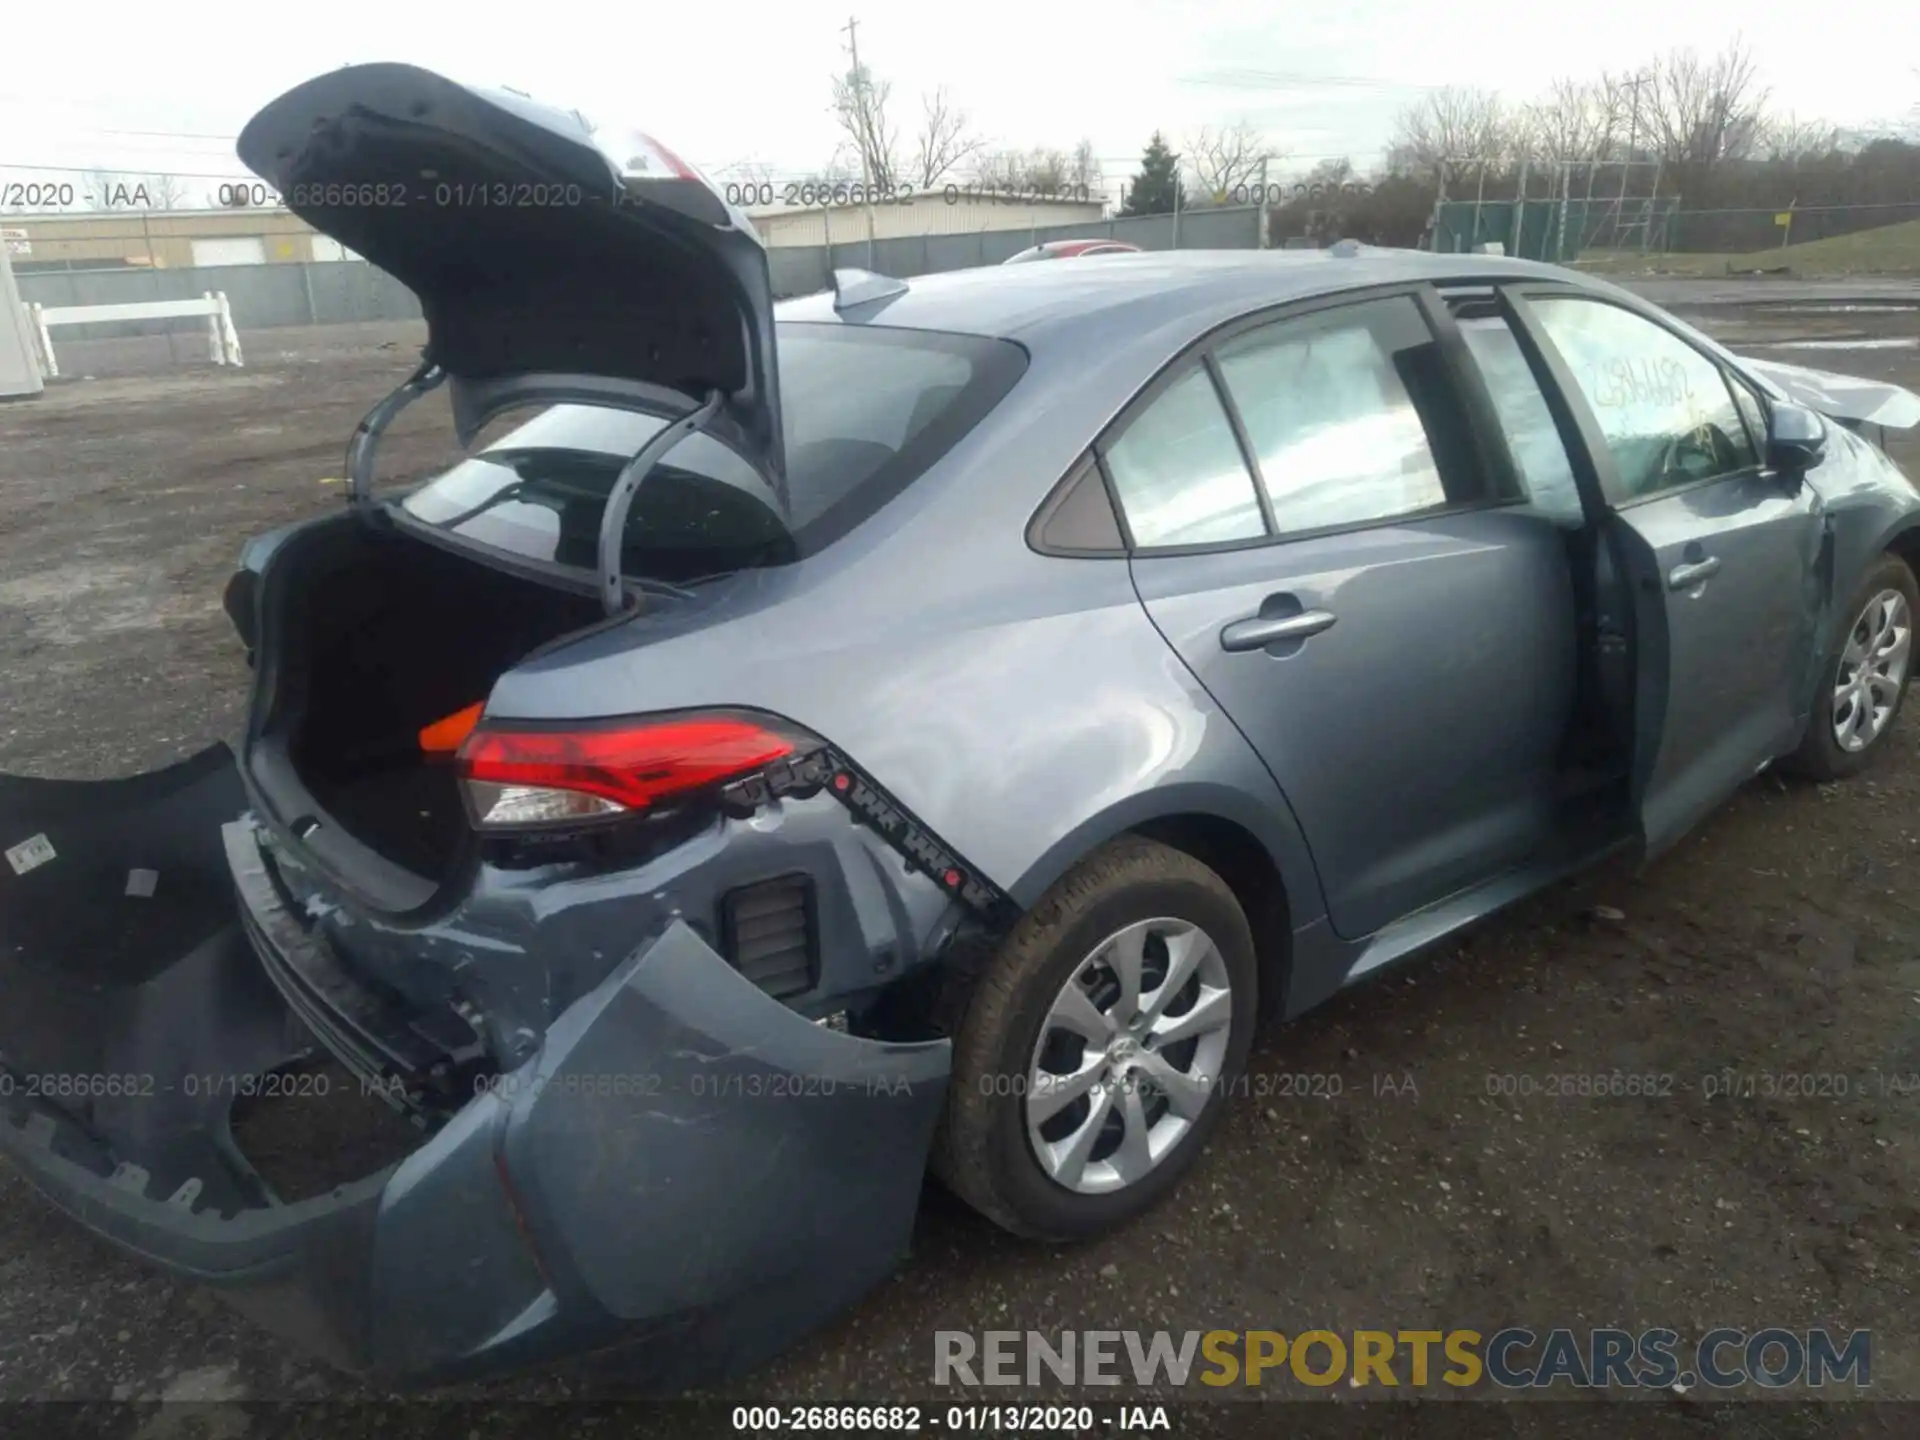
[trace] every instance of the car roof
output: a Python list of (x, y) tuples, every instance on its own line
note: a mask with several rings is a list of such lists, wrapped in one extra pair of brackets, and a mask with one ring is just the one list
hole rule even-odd
[(1608, 288), (1562, 268), (1506, 257), (1361, 247), (1357, 253), (1295, 250), (1169, 251), (1107, 255), (1099, 265), (992, 266), (913, 277), (902, 294), (836, 311), (831, 291), (787, 301), (776, 308), (779, 320), (901, 327), (991, 335), (1038, 347), (1120, 333), (1189, 328), (1196, 334), (1239, 313), (1346, 290), (1425, 280), (1576, 279), (1596, 289)]

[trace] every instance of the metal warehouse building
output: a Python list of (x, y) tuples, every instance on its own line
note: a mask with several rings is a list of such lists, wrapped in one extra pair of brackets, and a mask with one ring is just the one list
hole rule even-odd
[[(872, 236), (878, 239), (1004, 231), (1018, 231), (1103, 220), (1106, 206), (1103, 198), (1085, 200), (966, 193), (959, 187), (935, 189), (904, 201), (875, 202), (871, 207)], [(869, 207), (855, 204), (752, 209), (748, 212), (769, 248), (857, 243), (869, 237)]]
[(336, 242), (318, 234), (287, 210), (265, 208), (0, 215), (16, 273), (124, 268), (166, 268), (339, 260), (353, 257)]
[[(284, 208), (253, 208), (0, 215), (0, 224), (17, 273), (128, 268), (163, 269), (331, 261), (358, 258)], [(955, 188), (872, 206), (872, 234), (875, 239), (1022, 231), (1103, 219), (1104, 201), (963, 194)], [(753, 221), (770, 248), (856, 243), (869, 238), (868, 208), (850, 204), (769, 209), (752, 212)]]

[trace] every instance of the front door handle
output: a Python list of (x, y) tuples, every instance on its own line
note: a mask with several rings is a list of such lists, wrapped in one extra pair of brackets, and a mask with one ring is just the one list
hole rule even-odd
[(1326, 630), (1334, 624), (1336, 617), (1330, 612), (1322, 610), (1308, 610), (1292, 615), (1275, 617), (1255, 616), (1228, 624), (1220, 631), (1220, 643), (1223, 650), (1233, 652), (1258, 650), (1280, 641), (1303, 639)]
[(1709, 556), (1698, 561), (1675, 566), (1668, 574), (1668, 588), (1674, 591), (1687, 591), (1706, 581), (1719, 571), (1721, 562), (1718, 558)]

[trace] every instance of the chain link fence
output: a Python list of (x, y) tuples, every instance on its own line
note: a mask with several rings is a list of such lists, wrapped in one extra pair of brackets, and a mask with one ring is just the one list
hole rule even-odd
[[(89, 241), (82, 254), (41, 244), (37, 256), (11, 248), (20, 299), (52, 309), (190, 299), (212, 292), (225, 295), (244, 344), (248, 333), (296, 327), (401, 326), (421, 318), (417, 299), (394, 278), (304, 228), (249, 236), (240, 216), (207, 217), (213, 229), (174, 214), (123, 227), (122, 238)], [(1435, 251), (1468, 251), (1496, 241), (1509, 253), (1566, 264), (1590, 254), (1751, 254), (1920, 219), (1920, 199), (1904, 204), (1799, 207), (1788, 213), (1757, 208), (1687, 209), (1678, 196), (1440, 202), (1418, 243)], [(1258, 206), (1223, 206), (1167, 214), (1015, 229), (845, 240), (832, 245), (773, 246), (768, 253), (775, 296), (785, 298), (830, 289), (834, 268), (860, 268), (904, 278), (1001, 263), (1022, 249), (1056, 239), (1112, 238), (1147, 250), (1256, 248), (1263, 214)], [(62, 351), (99, 342), (145, 339), (162, 364), (211, 363), (196, 322), (162, 319), (75, 325), (60, 332)], [(1275, 212), (1269, 242), (1277, 249), (1308, 243), (1289, 213)], [(247, 263), (185, 263), (226, 257), (244, 249)], [(1412, 211), (1403, 243), (1414, 243)], [(846, 225), (858, 235), (858, 213)], [(0, 232), (14, 221), (0, 216)]]

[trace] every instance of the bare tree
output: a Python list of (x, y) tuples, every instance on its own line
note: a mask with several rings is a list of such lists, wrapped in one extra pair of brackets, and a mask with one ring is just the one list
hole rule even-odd
[(1616, 145), (1623, 144), (1629, 129), (1628, 92), (1623, 80), (1604, 74), (1591, 81), (1556, 79), (1545, 95), (1523, 107), (1515, 123), (1514, 141), (1530, 158), (1551, 163), (1611, 159)]
[(142, 177), (150, 209), (171, 210), (184, 207), (192, 192), (192, 188), (186, 180), (172, 173)]
[(972, 182), (986, 189), (1012, 194), (1045, 196), (1066, 194), (1080, 183), (1075, 167), (1075, 158), (1060, 149), (1042, 146), (1026, 150), (1006, 149), (979, 152), (971, 171)]
[(92, 210), (107, 210), (126, 203), (116, 197), (130, 193), (134, 187), (133, 182), (117, 172), (102, 168), (96, 168), (85, 173), (82, 184), (82, 197)]
[(89, 209), (97, 211), (118, 210), (170, 210), (184, 207), (196, 192), (193, 184), (181, 176), (163, 173), (124, 173), (100, 167), (85, 172), (79, 197)]
[(979, 152), (974, 158), (968, 172), (970, 182), (983, 188), (1011, 191), (1024, 189), (1025, 163), (1024, 153), (1016, 149), (998, 148)]
[(830, 197), (836, 190), (851, 196), (851, 188), (862, 180), (858, 169), (847, 163), (843, 148), (826, 164), (806, 174), (794, 177), (788, 182), (774, 185), (776, 203), (787, 204), (789, 194), (799, 198), (799, 203), (807, 205), (826, 203), (821, 197)]
[(1198, 193), (1218, 203), (1225, 203), (1235, 188), (1244, 186), (1258, 178), (1263, 163), (1278, 157), (1278, 151), (1254, 128), (1243, 121), (1220, 129), (1205, 127), (1185, 140), (1184, 154), (1195, 180)]
[(776, 185), (772, 167), (760, 160), (747, 160), (728, 165), (714, 173), (713, 178), (729, 199), (735, 199), (745, 209), (777, 202), (783, 187)]
[(1690, 48), (1670, 52), (1654, 63), (1648, 94), (1641, 110), (1641, 131), (1666, 168), (1674, 173), (1683, 194), (1724, 162), (1749, 157), (1761, 136), (1766, 89), (1758, 84), (1753, 58), (1744, 41), (1737, 38), (1718, 54), (1706, 59)]
[(1516, 153), (1517, 128), (1513, 125), (1499, 96), (1492, 91), (1444, 86), (1398, 112), (1387, 155), (1390, 171), (1433, 182), (1442, 182), (1461, 171), (1462, 160), (1507, 162)]
[(1070, 183), (1071, 157), (1058, 148), (1038, 147), (1029, 153), (1026, 175), (1027, 194), (1043, 196), (1056, 196), (1064, 193)]
[(896, 188), (899, 167), (897, 159), (897, 136), (887, 110), (891, 92), (890, 82), (875, 80), (868, 66), (860, 65), (833, 79), (833, 108), (845, 137), (845, 145), (851, 148), (854, 166), (864, 163), (865, 177), (871, 186), (883, 193)]
[(1355, 180), (1355, 171), (1351, 159), (1342, 157), (1323, 159), (1315, 163), (1300, 179), (1299, 183), (1306, 187), (1305, 194), (1312, 199), (1335, 193)]
[(1095, 195), (1104, 191), (1104, 179), (1102, 169), (1090, 138), (1082, 138), (1075, 146), (1068, 163), (1068, 182), (1077, 194)]
[(923, 117), (916, 141), (914, 169), (919, 189), (931, 188), (982, 150), (986, 142), (971, 132), (968, 114), (951, 103), (943, 86), (930, 95), (922, 97)]
[(1772, 161), (1798, 162), (1826, 156), (1839, 147), (1839, 134), (1837, 128), (1826, 122), (1802, 119), (1790, 113), (1765, 118), (1760, 125), (1756, 147), (1761, 156)]

